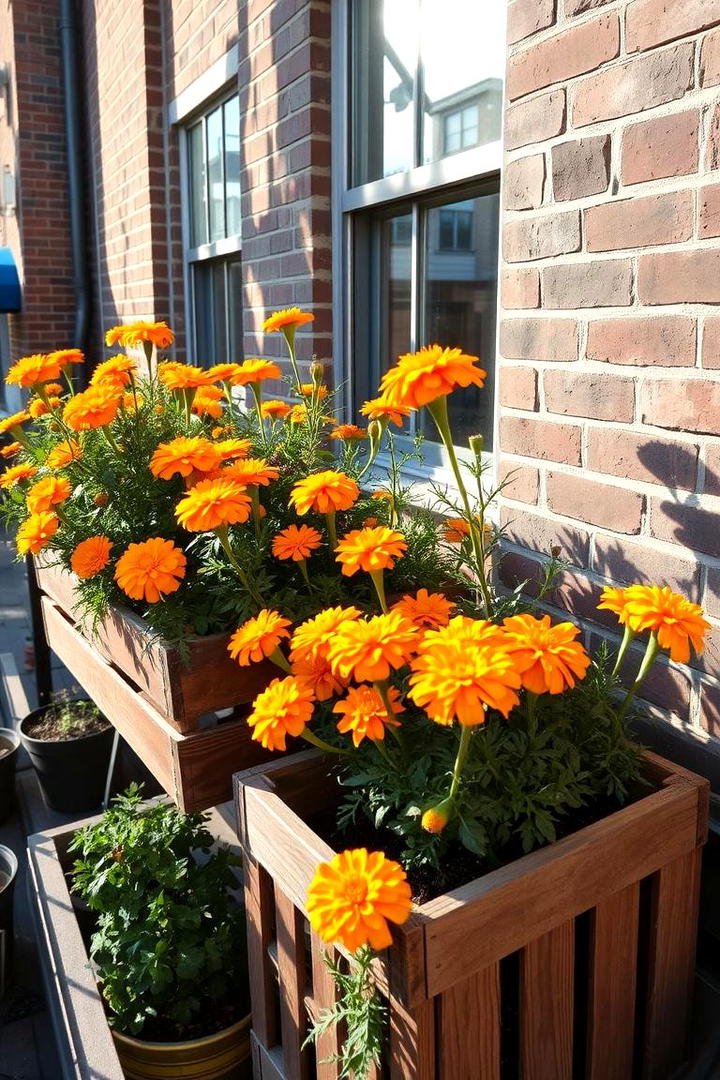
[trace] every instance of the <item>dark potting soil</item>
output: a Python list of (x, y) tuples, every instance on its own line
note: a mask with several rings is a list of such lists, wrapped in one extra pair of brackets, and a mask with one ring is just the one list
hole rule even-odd
[(15, 749), (15, 745), (7, 739), (0, 737), (0, 761), (9, 754)]
[(41, 716), (23, 725), (24, 732), (31, 738), (43, 741), (69, 741), (107, 730), (111, 726), (101, 713), (84, 711), (78, 722), (74, 722), (69, 728), (64, 724), (61, 718), (62, 714), (60, 710), (50, 709)]

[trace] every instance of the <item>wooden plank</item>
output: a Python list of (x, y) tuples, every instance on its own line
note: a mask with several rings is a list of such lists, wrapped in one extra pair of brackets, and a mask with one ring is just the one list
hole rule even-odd
[(573, 1061), (574, 985), (574, 954), (575, 932), (574, 921), (569, 920), (525, 946), (520, 955), (520, 1056), (522, 1080), (571, 1080)]
[(269, 1048), (278, 1043), (277, 1017), (276, 1010), (277, 980), (267, 952), (273, 938), (274, 899), (272, 881), (262, 867), (246, 854), (244, 860), (244, 891), (246, 910), (249, 982), (251, 993), (253, 1030), (262, 1044)]
[(638, 882), (605, 899), (590, 913), (590, 941), (588, 1007), (587, 1080), (628, 1080), (632, 1075), (634, 1050), (638, 948), (638, 926), (640, 887)]
[(413, 1009), (406, 1009), (398, 999), (392, 998), (389, 1003), (390, 1043), (390, 1055), (389, 1070), (390, 1080), (437, 1080), (435, 1064), (435, 1026), (434, 1003), (430, 1000)]
[[(315, 1018), (319, 1017), (324, 1011), (332, 1008), (337, 1001), (338, 991), (333, 977), (324, 958), (326, 954), (337, 960), (337, 953), (312, 932), (311, 937), (312, 982), (312, 995)], [(336, 1025), (331, 1025), (327, 1032), (317, 1040), (315, 1045), (316, 1059), (316, 1080), (336, 1080), (338, 1072), (337, 1063), (333, 1060), (341, 1050), (341, 1033)]]
[(679, 781), (568, 837), (421, 906), (419, 912), (426, 921), (427, 996), (434, 996), (497, 960), (523, 947), (526, 943), (598, 904), (611, 894), (649, 875), (670, 861), (694, 850), (697, 832), (698, 790)]
[(7, 652), (0, 654), (0, 679), (7, 707), (5, 714), (11, 720), (11, 726), (23, 719), (30, 713), (30, 707), (21, 678), (16, 665), (14, 654)]
[(699, 846), (707, 842), (710, 804), (711, 785), (708, 779), (674, 763), (670, 763), (655, 753), (645, 750), (644, 755), (646, 766), (656, 776), (665, 772), (662, 782), (665, 785), (683, 780), (698, 789), (698, 823), (697, 842)]
[(643, 1080), (665, 1080), (686, 1059), (695, 962), (695, 951), (702, 848), (698, 848), (661, 868), (652, 881), (648, 980), (643, 1065)]
[(473, 1075), (487, 1080), (501, 1080), (500, 964), (494, 964), (443, 993), (438, 1000), (438, 1028), (437, 1032), (439, 1061), (438, 1080), (465, 1080)]
[(204, 809), (232, 799), (232, 774), (246, 769), (250, 766), (267, 760), (271, 753), (251, 738), (251, 730), (245, 719), (226, 721), (205, 730), (190, 733), (175, 740), (172, 745), (174, 770), (181, 808), (186, 811), (197, 809)]
[(251, 1032), (251, 1049), (253, 1065), (253, 1074), (254, 1080), (286, 1080), (283, 1071), (278, 1048), (269, 1050), (260, 1043), (254, 1032)]
[(307, 1016), (304, 1005), (305, 989), (306, 957), (303, 916), (276, 882), (275, 891), (276, 932), (280, 1002), (280, 1018), (283, 1066), (287, 1080), (309, 1080), (309, 1069), (310, 1063), (308, 1049), (301, 1049), (307, 1033)]

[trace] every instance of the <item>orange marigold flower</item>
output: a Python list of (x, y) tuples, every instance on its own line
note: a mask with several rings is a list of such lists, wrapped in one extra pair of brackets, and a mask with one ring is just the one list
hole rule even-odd
[(66, 425), (74, 431), (90, 430), (108, 425), (116, 418), (121, 402), (121, 396), (113, 385), (99, 384), (77, 394), (66, 403), (63, 418)]
[(261, 414), (263, 418), (280, 419), (286, 418), (292, 410), (292, 406), (286, 402), (278, 400), (269, 400), (261, 403)]
[(59, 364), (62, 369), (72, 364), (83, 364), (85, 361), (85, 356), (82, 350), (75, 348), (70, 348), (52, 351), (48, 355), (48, 359)]
[(195, 472), (210, 472), (217, 469), (222, 459), (218, 445), (202, 437), (190, 437), (181, 436), (166, 443), (159, 444), (152, 456), (149, 466), (152, 474), (167, 481), (177, 474), (185, 478)]
[(421, 821), (421, 827), (426, 831), (432, 834), (438, 834), (444, 830), (448, 823), (449, 817), (447, 805), (440, 804), (439, 806), (429, 808), (422, 814)]
[(392, 610), (397, 611), (419, 628), (426, 628), (435, 629), (447, 625), (455, 605), (442, 594), (438, 593), (429, 593), (427, 589), (419, 589), (414, 596), (408, 594), (404, 596), (392, 606)]
[(262, 324), (263, 331), (267, 333), (295, 329), (300, 326), (314, 321), (314, 315), (310, 313), (301, 311), (297, 306), (291, 308), (278, 311), (269, 316)]
[(411, 410), (409, 407), (395, 404), (391, 404), (382, 397), (380, 397), (366, 401), (360, 409), (360, 413), (371, 420), (385, 421), (394, 423), (398, 427), (402, 427), (404, 419), (410, 416)]
[(293, 405), (288, 415), (289, 423), (296, 424), (305, 423), (308, 417), (307, 406), (305, 403)]
[(137, 392), (133, 393), (124, 392), (121, 401), (123, 409), (128, 410), (138, 410), (142, 407), (144, 400), (143, 396)]
[(267, 749), (284, 751), (286, 747), (286, 735), (299, 736), (312, 718), (314, 703), (313, 693), (307, 681), (291, 675), (281, 679), (275, 678), (267, 688), (256, 697), (248, 722), (252, 730), (252, 738)]
[(175, 592), (180, 586), (180, 582), (185, 576), (187, 560), (183, 552), (172, 541), (161, 538), (153, 538), (140, 543), (131, 543), (116, 564), (114, 577), (119, 587), (131, 598), (156, 603), (165, 595)]
[(290, 525), (275, 536), (272, 543), (272, 549), (273, 555), (282, 560), (292, 560), (298, 562), (309, 558), (312, 552), (321, 546), (322, 540), (321, 534), (315, 528), (305, 525)]
[(42, 511), (30, 515), (19, 527), (16, 539), (16, 546), (19, 554), (24, 555), (29, 553), (36, 554), (46, 546), (58, 530), (59, 522), (57, 515), (50, 511)]
[(22, 450), (22, 445), (18, 442), (12, 442), (3, 447), (0, 447), (0, 456), (7, 458), (14, 456)]
[(528, 614), (521, 614), (504, 619), (503, 626), (507, 634), (511, 653), (525, 689), (536, 694), (548, 693), (558, 694), (575, 685), (576, 679), (583, 679), (591, 662), (581, 643), (574, 640), (580, 632), (578, 627), (568, 621), (553, 625), (548, 615), (538, 618)]
[(460, 543), (470, 535), (470, 525), (465, 519), (459, 518), (447, 518), (442, 526), (444, 539), (450, 543)]
[(182, 391), (202, 387), (208, 387), (212, 385), (212, 381), (209, 377), (207, 370), (174, 361), (166, 361), (158, 364), (158, 378), (167, 389), (174, 391)]
[(107, 331), (105, 338), (106, 344), (110, 346), (117, 344), (127, 347), (142, 345), (146, 342), (150, 342), (160, 349), (165, 349), (174, 343), (174, 334), (164, 321), (156, 322), (138, 321), (128, 324), (119, 325)]
[(394, 502), (394, 497), (392, 492), (384, 489), (379, 489), (372, 492), (371, 498), (376, 501), (382, 501), (392, 505)]
[(34, 483), (27, 493), (27, 505), (30, 513), (37, 513), (41, 511), (50, 511), (52, 507), (65, 501), (70, 496), (72, 489), (68, 480), (61, 476), (46, 475)]
[(251, 448), (252, 444), (250, 439), (231, 438), (219, 441), (213, 444), (215, 448), (219, 453), (222, 461), (228, 461), (239, 458), (245, 458)]
[(233, 383), (240, 370), (240, 365), (236, 363), (219, 363), (207, 369), (207, 374), (212, 382), (222, 382)]
[(312, 474), (295, 484), (290, 495), (290, 501), (295, 507), (297, 513), (301, 516), (312, 510), (322, 514), (345, 510), (353, 506), (359, 496), (359, 488), (355, 480), (341, 472), (328, 470)]
[(109, 563), (112, 544), (109, 538), (103, 535), (91, 537), (79, 543), (71, 554), (71, 568), (78, 577), (85, 579), (92, 577), (101, 572)]
[(291, 626), (291, 622), (273, 609), (263, 609), (254, 617), (248, 620), (234, 632), (228, 645), (229, 654), (241, 667), (259, 662), (268, 657), (278, 648), (281, 640), (291, 638), (287, 628)]
[(20, 429), (22, 424), (32, 419), (27, 411), (22, 411), (0, 419), (0, 434), (11, 431), (15, 428)]
[(599, 610), (608, 610), (612, 612), (617, 616), (620, 623), (625, 625), (626, 619), (626, 589), (606, 586), (601, 593), (601, 601), (597, 606)]
[(175, 515), (179, 523), (189, 531), (209, 531), (224, 526), (244, 522), (249, 518), (252, 507), (251, 500), (240, 483), (234, 480), (218, 478), (203, 480), (196, 484), (176, 506)]
[(121, 389), (125, 389), (130, 383), (132, 378), (136, 373), (136, 364), (133, 358), (122, 355), (111, 357), (97, 365), (90, 380), (90, 385), (97, 385), (103, 383), (108, 383)]
[(65, 393), (65, 389), (60, 382), (51, 382), (44, 385), (44, 390), (47, 395), (59, 396)]
[(392, 670), (404, 667), (417, 648), (419, 639), (418, 631), (411, 622), (396, 611), (362, 620), (352, 621), (341, 624), (328, 646), (327, 654), (334, 671), (345, 678), (352, 678), (358, 682), (373, 682), (387, 679)]
[(361, 440), (368, 438), (367, 430), (353, 424), (339, 424), (330, 435), (330, 439), (335, 439), (348, 441)]
[[(299, 393), (304, 397), (309, 398), (313, 396), (313, 392), (315, 389), (314, 383), (304, 383), (299, 386)], [(316, 396), (318, 400), (325, 400), (328, 396), (329, 390), (325, 385), (321, 385), (317, 387)]]
[(407, 544), (403, 534), (381, 525), (376, 527), (350, 531), (338, 542), (336, 550), (336, 561), (341, 564), (341, 573), (346, 576), (353, 576), (359, 569), (369, 573), (393, 568), (397, 559), (401, 558), (407, 550)]
[(5, 489), (9, 489), (17, 484), (30, 479), (37, 474), (38, 470), (36, 467), (26, 463), (8, 467), (0, 476), (0, 488)]
[(245, 486), (259, 485), (268, 486), (271, 480), (279, 478), (279, 470), (267, 463), (266, 459), (259, 459), (249, 458), (236, 461), (222, 471), (221, 476), (230, 478)]
[(394, 719), (395, 714), (405, 711), (399, 701), (399, 692), (393, 687), (388, 688), (388, 697), (393, 715), (389, 716), (386, 706), (379, 692), (373, 687), (365, 684), (348, 689), (347, 697), (333, 705), (333, 712), (342, 715), (337, 724), (337, 729), (341, 734), (352, 732), (353, 744), (358, 747), (365, 737), (374, 740), (384, 740), (386, 726), (400, 727), (400, 723)]
[(376, 527), (379, 523), (378, 518), (374, 517), (369, 517), (364, 519), (363, 524), (363, 528), (372, 528)]
[(367, 944), (377, 951), (388, 947), (393, 943), (388, 923), (403, 924), (409, 917), (412, 906), (411, 890), (404, 871), (399, 864), (386, 858), (382, 852), (370, 852), (362, 848), (345, 851), (335, 856), (331, 861), (319, 864), (309, 887), (306, 906), (311, 926), (322, 940), (332, 943), (337, 942), (353, 954)]
[(351, 606), (346, 608), (340, 607), (325, 609), (312, 618), (307, 620), (297, 627), (293, 634), (291, 644), (291, 661), (294, 663), (301, 660), (310, 659), (326, 655), (328, 646), (333, 639), (339, 627), (345, 623), (360, 618), (361, 611), (355, 607)]
[(37, 419), (53, 411), (57, 411), (62, 406), (62, 402), (60, 398), (56, 396), (49, 396), (46, 402), (39, 398), (33, 398), (28, 405), (28, 411), (33, 419)]
[(56, 470), (64, 467), (74, 461), (82, 457), (82, 450), (79, 444), (73, 440), (62, 442), (55, 446), (49, 453), (46, 462), (48, 468)]
[(319, 654), (312, 658), (306, 657), (297, 660), (292, 663), (292, 673), (300, 679), (304, 680), (311, 688), (316, 700), (320, 702), (325, 701), (342, 692), (347, 687), (347, 681), (339, 677), (333, 673), (330, 663), (324, 655)]
[(200, 416), (209, 415), (214, 419), (218, 419), (222, 416), (223, 408), (221, 403), (223, 396), (223, 392), (218, 388), (214, 386), (203, 386), (198, 388), (194, 396), (192, 404), (192, 412)]
[(43, 383), (60, 378), (61, 372), (60, 364), (45, 354), (35, 354), (19, 358), (8, 370), (5, 380), (7, 384), (28, 387)]
[(460, 348), (444, 348), (439, 345), (429, 345), (416, 352), (400, 356), (396, 365), (383, 376), (380, 386), (381, 395), (391, 405), (417, 409), (453, 392), (456, 387), (483, 386), (486, 372), (475, 366), (479, 358), (464, 354)]
[(282, 375), (281, 368), (276, 363), (259, 358), (248, 358), (240, 365), (234, 383), (242, 386), (261, 382), (267, 379), (280, 379)]
[(701, 654), (704, 646), (704, 636), (710, 625), (704, 617), (702, 608), (679, 594), (675, 593), (668, 587), (632, 585), (625, 590), (625, 620), (632, 630), (637, 633), (649, 630), (657, 633), (657, 639), (661, 648), (669, 650), (672, 661), (686, 664), (690, 658), (690, 645), (696, 654)]

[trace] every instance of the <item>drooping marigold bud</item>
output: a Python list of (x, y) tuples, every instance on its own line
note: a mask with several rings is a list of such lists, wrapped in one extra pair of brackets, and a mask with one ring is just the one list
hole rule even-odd
[(423, 813), (421, 820), (421, 825), (424, 830), (432, 834), (437, 834), (443, 831), (448, 823), (452, 806), (452, 801), (448, 798), (435, 806), (428, 809)]

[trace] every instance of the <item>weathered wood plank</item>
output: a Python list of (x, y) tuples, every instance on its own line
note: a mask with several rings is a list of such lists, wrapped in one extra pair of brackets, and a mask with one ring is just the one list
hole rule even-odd
[(500, 981), (500, 964), (494, 964), (441, 994), (438, 1003), (438, 1080), (465, 1080), (473, 1075), (486, 1080), (500, 1080), (501, 1072)]
[(390, 1061), (389, 1066), (390, 1080), (436, 1080), (436, 1058), (434, 1002), (428, 1001), (413, 1009), (407, 1009), (394, 997), (389, 1004), (390, 1040)]
[(276, 1011), (277, 989), (276, 975), (268, 955), (268, 949), (273, 939), (274, 896), (272, 882), (265, 870), (246, 854), (244, 861), (244, 889), (248, 943), (248, 959), (249, 983), (252, 993), (252, 1012), (253, 1030), (265, 1047), (273, 1047), (278, 1040), (277, 1015)]
[(574, 921), (570, 920), (530, 943), (522, 950), (520, 958), (520, 1055), (522, 1080), (571, 1080), (573, 1063), (574, 955), (575, 932)]
[(307, 1017), (304, 1004), (305, 990), (306, 955), (303, 917), (281, 888), (275, 883), (276, 934), (280, 999), (280, 1019), (283, 1065), (287, 1080), (309, 1080), (309, 1052), (301, 1049), (307, 1033)]
[(0, 654), (0, 684), (3, 690), (7, 707), (6, 715), (14, 722), (18, 722), (27, 716), (30, 711), (30, 706), (16, 663), (14, 653), (7, 652)]
[[(333, 958), (338, 959), (334, 950), (319, 939), (316, 934), (311, 933), (311, 947), (313, 996), (313, 1003), (316, 1019), (326, 1010), (331, 1009), (337, 1001), (338, 991), (333, 977), (324, 958), (326, 954)], [(334, 1059), (341, 1049), (341, 1034), (336, 1025), (331, 1025), (327, 1032), (317, 1040), (315, 1045), (316, 1059), (316, 1080), (337, 1080), (338, 1067)]]
[(605, 899), (590, 913), (590, 939), (588, 1009), (587, 1080), (627, 1080), (632, 1076), (635, 1030), (636, 996), (638, 949), (639, 882)]

